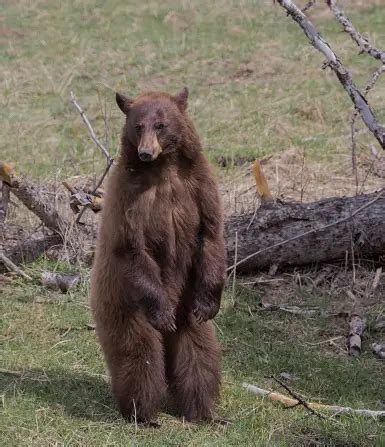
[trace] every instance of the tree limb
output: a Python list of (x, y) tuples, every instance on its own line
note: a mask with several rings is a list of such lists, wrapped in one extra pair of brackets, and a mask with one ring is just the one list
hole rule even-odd
[(91, 138), (94, 142), (99, 148), (107, 159), (107, 163), (108, 162), (114, 161), (113, 160), (105, 146), (104, 146), (98, 138), (89, 120), (81, 106), (79, 105), (73, 92), (71, 90), (70, 94), (70, 98), (71, 102), (75, 107), (78, 111), (82, 119), (88, 130), (91, 137)]
[(337, 5), (335, 0), (326, 0), (327, 4), (346, 33), (348, 33), (354, 42), (357, 44), (361, 51), (366, 53), (378, 60), (382, 61), (382, 63), (385, 63), (385, 51), (382, 51), (372, 46), (367, 38), (361, 35), (355, 28), (352, 23), (344, 13)]
[[(348, 415), (356, 415), (378, 419), (382, 419), (385, 418), (385, 411), (380, 411), (365, 409), (354, 409), (350, 407), (346, 407), (334, 405), (330, 405), (315, 403), (308, 403), (310, 408), (318, 410), (324, 410), (332, 413), (333, 416)], [(270, 400), (281, 403), (286, 408), (292, 408), (298, 406), (299, 402), (298, 400), (276, 392), (272, 392), (247, 383), (243, 383), (242, 386), (251, 393), (261, 397), (266, 397)]]
[(9, 271), (12, 271), (16, 273), (20, 276), (24, 278), (24, 279), (31, 280), (32, 278), (24, 272), (17, 266), (8, 258), (5, 255), (1, 250), (0, 255), (0, 262), (2, 262)]
[(67, 223), (63, 217), (59, 215), (59, 214), (55, 208), (55, 204), (52, 199), (52, 195), (49, 194), (42, 189), (38, 187), (32, 182), (27, 180), (22, 177), (17, 175), (13, 169), (11, 169), (9, 164), (0, 161), (0, 179), (9, 185), (13, 194), (31, 211), (50, 229), (57, 233), (62, 234), (63, 230), (67, 227)]
[(277, 0), (280, 5), (284, 8), (295, 22), (301, 27), (313, 46), (321, 52), (326, 57), (327, 61), (326, 66), (329, 66), (334, 72), (345, 90), (349, 95), (355, 107), (360, 114), (363, 121), (367, 127), (373, 134), (380, 144), (383, 149), (385, 149), (385, 129), (378, 122), (373, 112), (367, 102), (364, 96), (358, 89), (353, 81), (351, 73), (346, 69), (329, 45), (318, 32), (312, 23), (301, 10), (297, 7), (293, 1), (289, 0)]
[[(98, 138), (89, 120), (84, 111), (78, 103), (74, 94), (71, 91), (70, 95), (72, 103), (78, 111), (80, 115), (90, 134), (91, 138), (94, 142), (100, 149), (106, 158), (107, 164), (105, 169), (102, 175), (98, 181), (91, 194), (94, 194), (99, 187), (100, 187), (109, 171), (114, 162), (114, 160), (109, 153), (107, 149), (101, 142)], [(80, 211), (76, 219), (76, 223), (80, 223), (80, 220), (86, 209), (84, 206)], [(104, 115), (105, 123), (106, 126), (106, 120)]]
[(301, 405), (312, 414), (322, 419), (327, 419), (327, 417), (321, 413), (320, 413), (313, 408), (300, 396), (295, 392), (286, 384), (282, 381), (274, 376), (272, 376), (268, 377), (276, 382), (286, 390), (297, 402), (292, 408), (298, 405)]

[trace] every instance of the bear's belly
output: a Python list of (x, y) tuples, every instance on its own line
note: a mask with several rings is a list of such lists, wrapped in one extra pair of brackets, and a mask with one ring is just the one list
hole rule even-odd
[(196, 249), (198, 232), (200, 226), (199, 211), (196, 204), (186, 194), (180, 201), (175, 196), (171, 207), (155, 210), (150, 216), (148, 223), (148, 229), (144, 232), (146, 249), (158, 264), (162, 272), (163, 279), (165, 283), (172, 283), (178, 291), (183, 288), (189, 271), (192, 264), (192, 260)]

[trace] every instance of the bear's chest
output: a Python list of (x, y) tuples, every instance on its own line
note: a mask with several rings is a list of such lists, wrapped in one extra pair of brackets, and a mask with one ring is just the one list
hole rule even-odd
[(145, 197), (147, 211), (144, 217), (143, 234), (145, 246), (152, 252), (155, 258), (159, 261), (178, 263), (185, 258), (189, 258), (194, 247), (200, 223), (198, 204), (193, 189), (188, 182), (173, 177), (170, 181), (148, 192), (146, 199)]

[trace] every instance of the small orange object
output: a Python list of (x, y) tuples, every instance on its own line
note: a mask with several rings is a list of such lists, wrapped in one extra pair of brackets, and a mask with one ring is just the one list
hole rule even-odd
[(262, 170), (262, 168), (259, 160), (256, 160), (253, 165), (253, 171), (255, 179), (256, 186), (257, 192), (260, 197), (262, 202), (266, 202), (267, 201), (272, 200), (272, 195), (269, 188), (267, 181)]
[(9, 163), (0, 161), (0, 180), (1, 180), (11, 186), (12, 186), (12, 179), (11, 177), (13, 172), (13, 168), (11, 164)]

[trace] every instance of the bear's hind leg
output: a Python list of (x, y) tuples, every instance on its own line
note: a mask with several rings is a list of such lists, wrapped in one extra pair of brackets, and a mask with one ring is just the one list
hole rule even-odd
[(124, 417), (132, 422), (151, 424), (159, 409), (162, 398), (166, 390), (164, 366), (164, 354), (161, 334), (152, 327), (144, 317), (136, 318), (127, 325), (126, 332), (119, 341), (115, 340), (114, 346), (110, 346), (105, 352), (111, 376), (112, 392)]
[(169, 390), (178, 414), (189, 421), (196, 422), (215, 419), (215, 403), (219, 395), (220, 381), (220, 363), (221, 357), (220, 348), (216, 336), (213, 322), (209, 321), (199, 324), (195, 320), (188, 323), (173, 333), (168, 335), (166, 341), (166, 367)]

